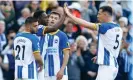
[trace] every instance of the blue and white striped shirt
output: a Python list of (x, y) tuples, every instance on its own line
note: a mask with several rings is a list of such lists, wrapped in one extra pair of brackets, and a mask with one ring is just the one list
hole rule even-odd
[[(40, 47), (41, 53), (44, 63), (45, 66), (44, 71), (44, 75), (47, 76), (56, 76), (56, 75), (60, 69), (62, 65), (63, 61), (63, 50), (65, 49), (69, 49), (68, 40), (68, 39), (65, 33), (59, 30), (58, 30), (54, 33), (53, 34), (51, 33), (45, 34), (45, 36), (42, 36), (42, 31), (43, 33), (44, 26), (40, 27), (39, 26), (38, 35), (39, 35), (41, 36), (40, 41)], [(64, 75), (68, 74), (67, 73), (67, 70), (65, 68)]]
[(117, 58), (119, 54), (120, 47), (122, 38), (122, 33), (123, 33), (121, 28), (120, 28), (118, 24), (112, 23), (102, 23), (102, 24), (98, 26), (98, 34), (99, 32), (98, 37), (98, 43), (97, 58), (97, 63), (103, 65), (113, 66), (117, 67), (118, 66), (117, 62)]

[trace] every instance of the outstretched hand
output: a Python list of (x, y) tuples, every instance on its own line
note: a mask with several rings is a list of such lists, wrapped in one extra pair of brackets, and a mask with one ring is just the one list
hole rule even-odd
[(67, 8), (68, 4), (66, 3), (64, 3), (64, 9), (65, 13), (69, 16), (70, 13), (68, 7)]

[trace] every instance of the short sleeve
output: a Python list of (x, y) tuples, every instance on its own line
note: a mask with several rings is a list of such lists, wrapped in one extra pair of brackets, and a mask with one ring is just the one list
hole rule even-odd
[(103, 24), (105, 23), (101, 24), (99, 27), (99, 31), (98, 29), (99, 33), (104, 34), (106, 33), (109, 28), (109, 25), (107, 24)]
[(65, 33), (63, 33), (61, 37), (61, 40), (60, 45), (62, 50), (66, 49), (70, 49), (70, 47), (68, 39)]
[(44, 33), (46, 26), (40, 25), (39, 24), (37, 32), (37, 36), (43, 36), (44, 34)]
[(35, 39), (34, 37), (32, 41), (32, 46), (33, 52), (40, 52), (39, 40), (35, 35)]

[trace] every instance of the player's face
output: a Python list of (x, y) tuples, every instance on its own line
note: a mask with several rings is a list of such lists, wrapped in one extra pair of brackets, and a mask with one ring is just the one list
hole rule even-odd
[(104, 18), (106, 17), (104, 12), (103, 12), (101, 8), (98, 13), (97, 18), (99, 22), (104, 22)]
[(59, 20), (59, 18), (60, 18), (58, 14), (55, 14), (53, 13), (49, 16), (48, 21), (48, 26), (52, 26), (56, 24)]
[(49, 23), (47, 21), (48, 15), (45, 13), (44, 12), (38, 21), (39, 21), (39, 24), (46, 25)]
[(38, 22), (33, 22), (32, 24), (31, 31), (32, 33), (36, 33), (37, 31)]

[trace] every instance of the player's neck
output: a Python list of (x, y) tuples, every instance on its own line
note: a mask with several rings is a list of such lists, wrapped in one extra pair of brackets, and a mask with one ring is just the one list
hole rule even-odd
[(48, 33), (52, 35), (53, 35), (57, 33), (59, 30), (59, 29), (53, 32)]
[(29, 29), (26, 28), (24, 31), (24, 32), (29, 33), (31, 33)]
[(112, 18), (109, 18), (104, 21), (106, 23), (113, 23), (113, 22)]

